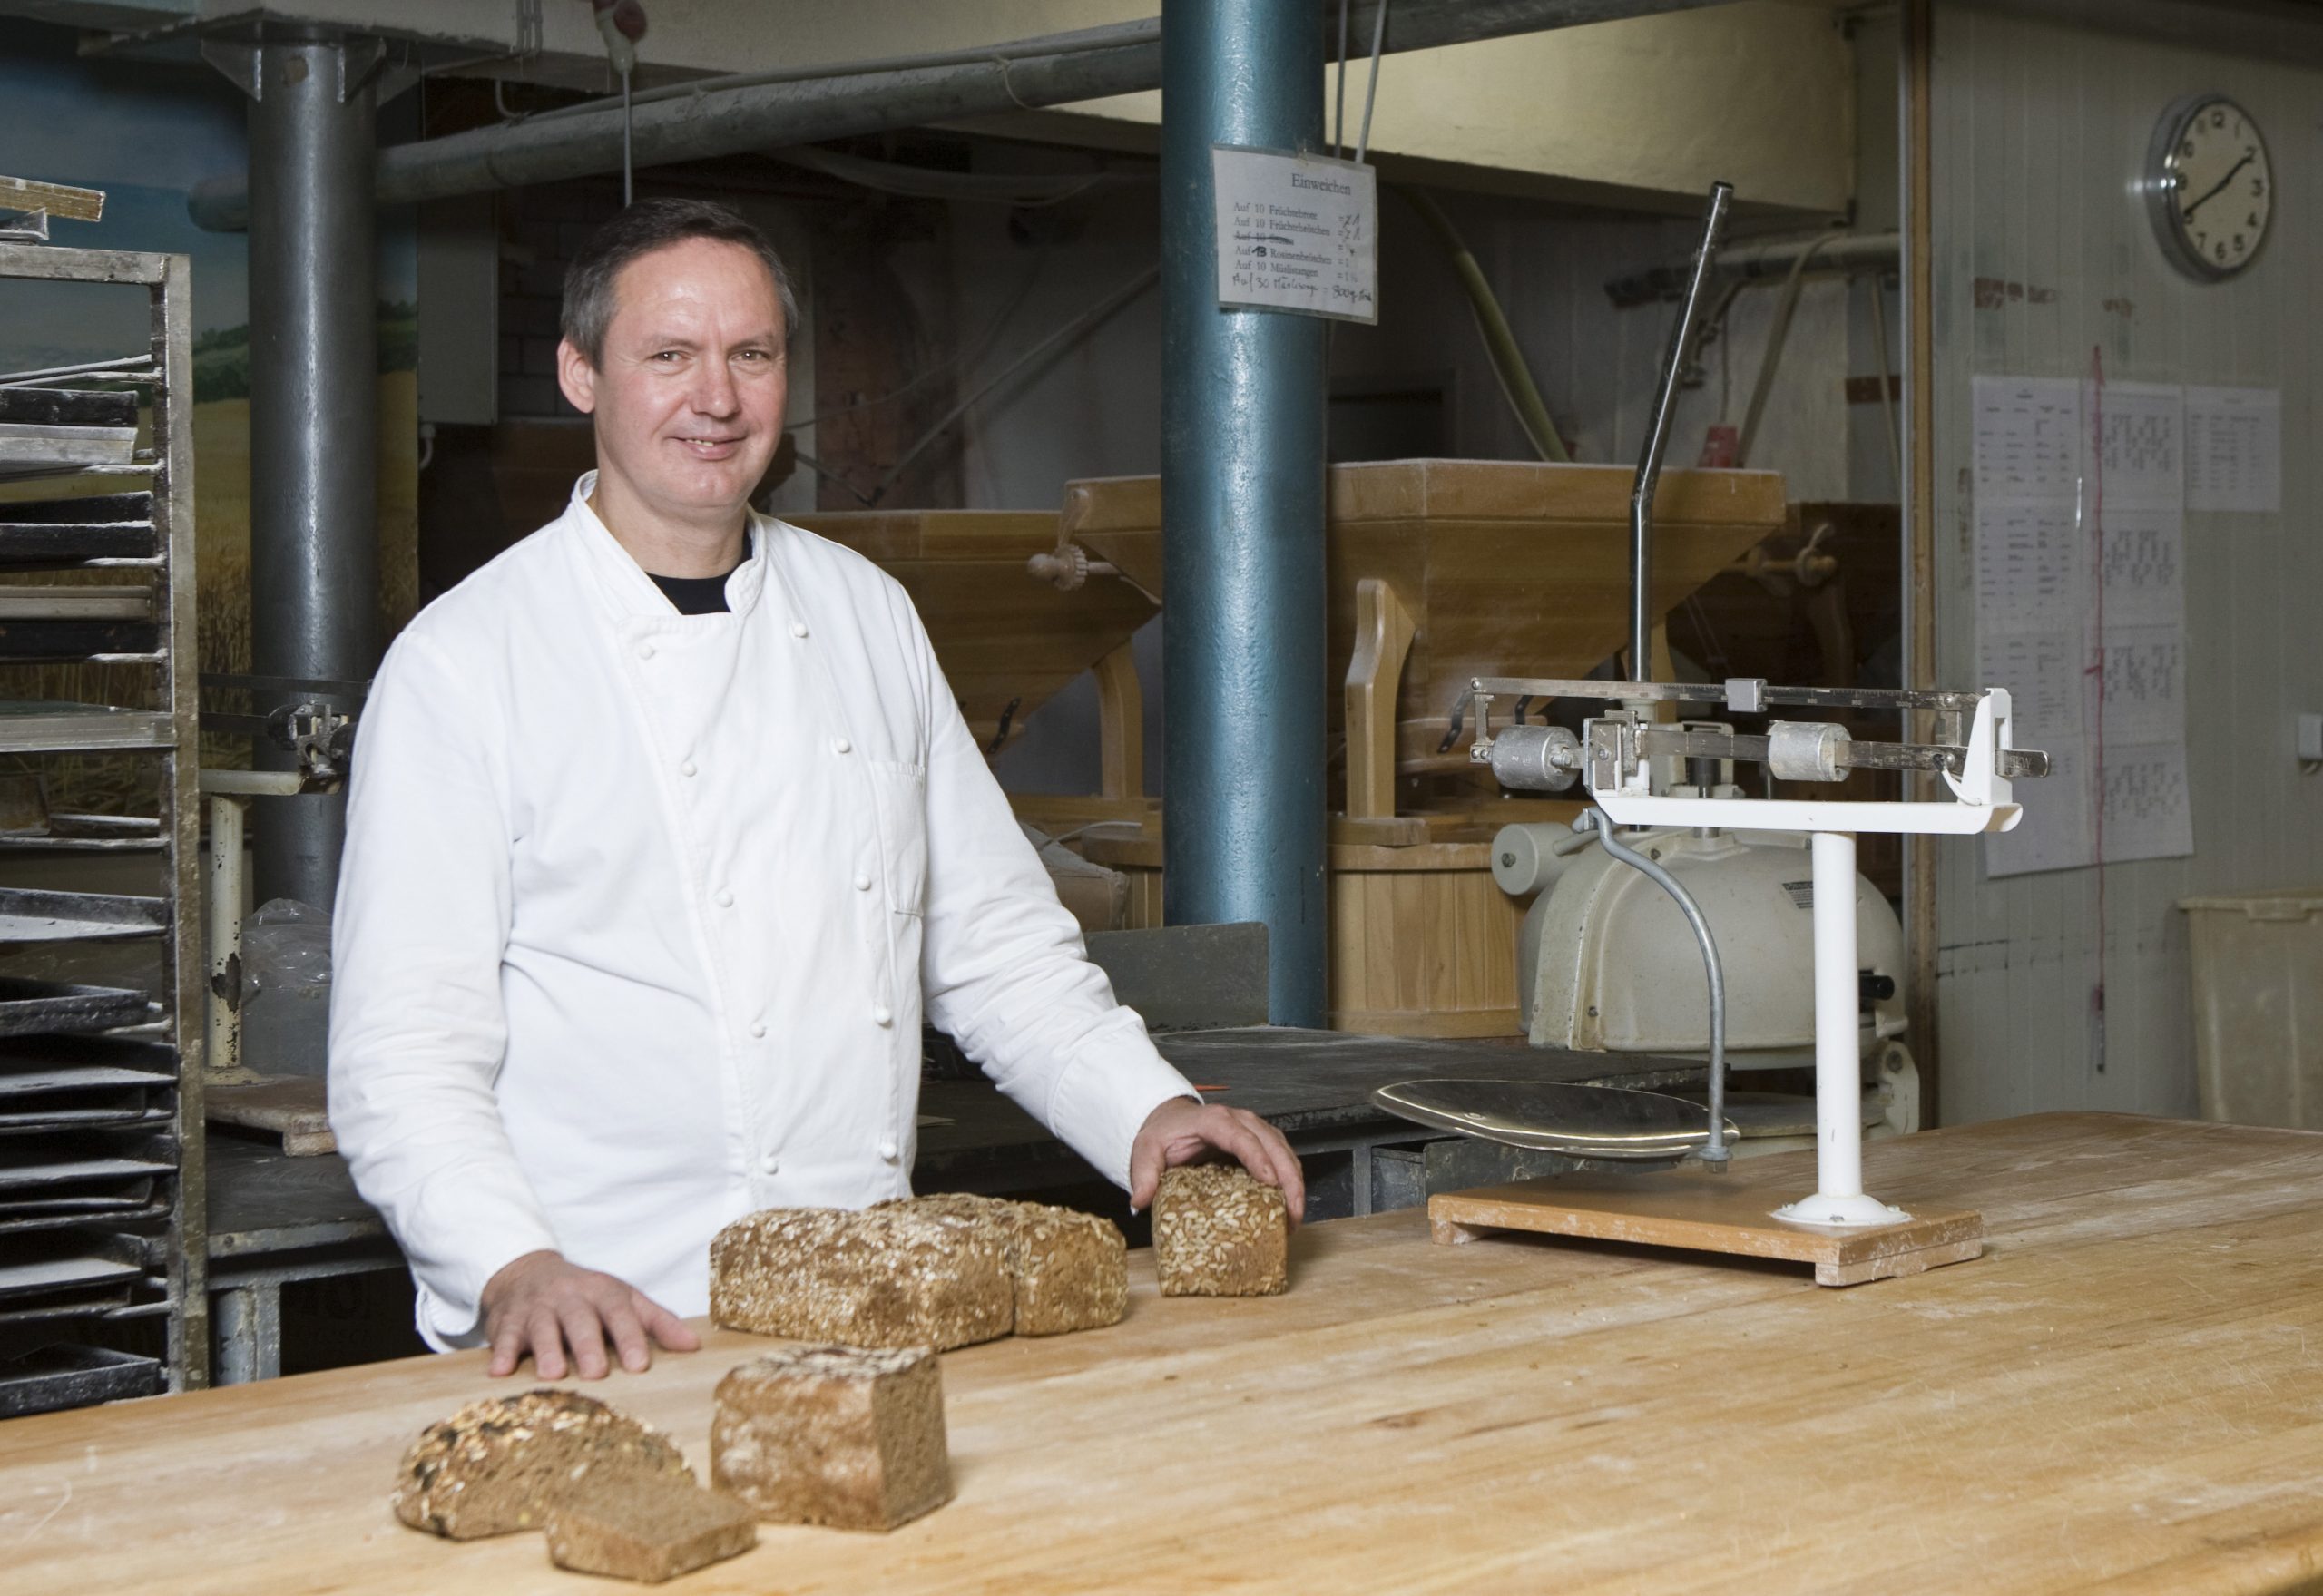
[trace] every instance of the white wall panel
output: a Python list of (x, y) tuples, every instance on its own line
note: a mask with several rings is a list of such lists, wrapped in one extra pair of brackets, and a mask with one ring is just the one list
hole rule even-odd
[[(2186, 859), (2044, 874), (1992, 881), (1975, 846), (1941, 847), (1936, 896), (1943, 1116), (1948, 1123), (2073, 1106), (2183, 1114), (2196, 1108), (2186, 928), (2175, 901), (2192, 893), (2323, 883), (2323, 778), (2299, 773), (2293, 758), (2293, 713), (2323, 706), (2323, 484), (2317, 479), (2323, 376), (2323, 73), (2253, 54), (2227, 55), (1946, 5), (1936, 12), (1932, 105), (1937, 672), (1946, 682), (1967, 682), (1976, 668), (1971, 592), (1970, 378), (1974, 373), (2082, 377), (2100, 353), (2107, 380), (2273, 387), (2282, 390), (2285, 461), (2281, 514), (2190, 514), (2187, 521), (2190, 739), (2196, 854)], [(2267, 132), (2279, 181), (2276, 236), (2241, 280), (2206, 287), (2181, 278), (2163, 261), (2132, 185), (2156, 118), (2180, 94), (2212, 88), (2235, 95)], [(2099, 977), (2101, 896), (2106, 1016), (2102, 1046), (2090, 1000)]]

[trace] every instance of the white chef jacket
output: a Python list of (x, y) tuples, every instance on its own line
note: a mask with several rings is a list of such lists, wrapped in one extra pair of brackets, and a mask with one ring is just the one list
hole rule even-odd
[(958, 711), (914, 608), (899, 585), (856, 553), (774, 519), (752, 515), (750, 556), (726, 581), (727, 613), (681, 616), (586, 504), (595, 474), (581, 477), (566, 512), (426, 608), (388, 651), (362, 715), (337, 907), (329, 1061), (330, 1121), (360, 1191), (385, 1217), (412, 1264), (420, 1331), (437, 1348), (479, 1341), (480, 1291), (502, 1265), (540, 1248), (622, 1278), (683, 1317), (708, 1311), (708, 1242), (725, 1223), (770, 1205), (860, 1206), (909, 1192), (923, 1008), (1014, 1100), (1120, 1184), (1137, 1129), (1162, 1101), (1193, 1094), (1092, 963)]

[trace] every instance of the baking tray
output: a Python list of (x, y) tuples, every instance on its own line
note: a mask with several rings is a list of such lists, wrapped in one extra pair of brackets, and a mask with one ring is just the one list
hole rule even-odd
[(121, 940), (158, 935), (168, 927), (169, 905), (165, 898), (19, 888), (0, 888), (0, 943)]
[(147, 1017), (147, 994), (136, 990), (0, 976), (0, 1037), (103, 1031), (141, 1023)]
[(101, 1347), (56, 1343), (0, 1360), (0, 1418), (16, 1417), (157, 1394), (163, 1386), (162, 1369), (158, 1359)]

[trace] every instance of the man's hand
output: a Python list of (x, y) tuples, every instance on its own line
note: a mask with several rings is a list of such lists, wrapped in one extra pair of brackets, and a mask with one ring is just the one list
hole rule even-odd
[(1258, 1180), (1278, 1187), (1284, 1194), (1290, 1226), (1295, 1229), (1302, 1216), (1304, 1198), (1303, 1175), (1299, 1160), (1279, 1131), (1268, 1121), (1246, 1111), (1178, 1097), (1162, 1104), (1150, 1114), (1134, 1139), (1130, 1160), (1130, 1198), (1133, 1209), (1142, 1210), (1152, 1203), (1165, 1169), (1199, 1161), (1214, 1150), (1232, 1156)]
[(599, 1379), (610, 1373), (605, 1344), (610, 1340), (626, 1371), (642, 1372), (651, 1365), (651, 1343), (681, 1352), (699, 1349), (699, 1337), (675, 1315), (617, 1278), (573, 1266), (556, 1251), (542, 1250), (522, 1256), (499, 1269), (485, 1285), (480, 1300), (491, 1350), (490, 1376), (511, 1376), (528, 1349), (539, 1377), (554, 1381), (566, 1377), (569, 1347), (571, 1370), (581, 1379)]

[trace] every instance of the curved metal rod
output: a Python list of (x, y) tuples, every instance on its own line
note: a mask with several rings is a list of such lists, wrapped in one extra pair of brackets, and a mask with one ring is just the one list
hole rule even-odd
[(1593, 824), (1600, 843), (1610, 856), (1640, 871), (1666, 892), (1687, 917), (1700, 943), (1708, 980), (1710, 999), (1709, 1138), (1701, 1155), (1706, 1165), (1725, 1166), (1730, 1156), (1725, 1139), (1724, 1113), (1726, 1004), (1721, 965), (1712, 935), (1698, 905), (1671, 874), (1656, 862), (1622, 844), (1612, 820), (1601, 808), (1585, 809), (1577, 823)]

